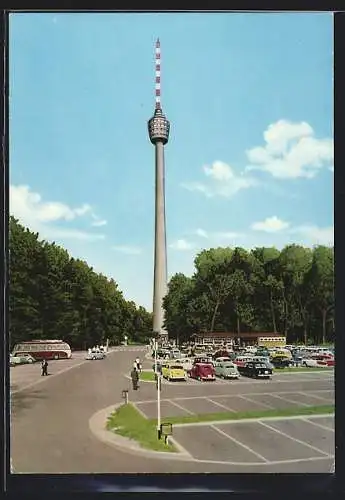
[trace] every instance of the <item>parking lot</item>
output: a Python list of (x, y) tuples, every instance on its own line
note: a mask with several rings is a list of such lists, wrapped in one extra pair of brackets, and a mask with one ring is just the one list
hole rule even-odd
[(308, 462), (323, 460), (331, 464), (334, 456), (334, 420), (333, 416), (296, 417), (234, 422), (217, 422), (205, 424), (190, 424), (174, 426), (174, 438), (190, 455), (197, 462), (224, 463), (253, 466)]
[[(209, 395), (180, 397), (165, 399), (161, 398), (161, 413), (162, 417), (169, 417), (193, 415), (210, 413), (233, 412), (262, 411), (267, 410), (282, 410), (291, 408), (304, 407), (334, 404), (334, 392), (331, 388), (324, 390), (315, 390), (306, 392), (298, 391), (294, 392), (290, 391), (269, 392), (263, 391), (252, 393), (250, 391), (243, 394), (232, 395), (226, 394), (214, 394), (210, 391)], [(157, 400), (147, 400), (145, 401), (137, 401), (135, 404), (139, 411), (147, 418), (156, 418), (157, 408)]]
[[(334, 415), (310, 415), (309, 416), (275, 417), (235, 421), (219, 421), (173, 425), (173, 439), (189, 456), (192, 461), (219, 464), (257, 466), (261, 473), (272, 469), (264, 465), (289, 466), (291, 471), (299, 472), (304, 471), (302, 464), (319, 463), (319, 471), (328, 472), (334, 458)], [(161, 391), (161, 418), (189, 416), (214, 413), (230, 413), (272, 410), (284, 410), (334, 404), (334, 374), (330, 372), (312, 373), (295, 373), (275, 374), (272, 380), (253, 380), (242, 376), (240, 380), (230, 381), (202, 382), (170, 383)], [(153, 419), (157, 418), (157, 402), (154, 391), (150, 391), (151, 399), (138, 398), (134, 403), (143, 416)]]

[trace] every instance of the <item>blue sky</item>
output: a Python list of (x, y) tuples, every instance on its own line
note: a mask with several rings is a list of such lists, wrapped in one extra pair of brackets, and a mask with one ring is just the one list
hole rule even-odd
[(333, 243), (333, 19), (330, 13), (209, 14), (93, 14), (46, 13), (42, 14), (10, 14), (10, 210), (22, 223), (39, 232), (44, 239), (54, 240), (104, 274), (114, 277), (127, 298), (152, 309), (154, 202), (154, 149), (148, 140), (147, 121), (154, 112), (154, 44), (157, 37), (161, 40), (162, 66), (162, 107), (171, 123), (170, 141), (166, 147), (166, 186), (168, 257), (169, 276), (179, 271), (192, 275), (194, 256), (203, 248), (219, 246), (281, 246), (294, 242), (308, 245)]

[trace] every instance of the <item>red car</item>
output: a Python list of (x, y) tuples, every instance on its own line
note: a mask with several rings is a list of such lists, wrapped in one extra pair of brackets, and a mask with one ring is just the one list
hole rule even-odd
[(314, 357), (313, 358), (317, 360), (317, 365), (325, 366), (329, 366), (330, 367), (335, 366), (335, 358), (329, 355), (318, 355)]
[(212, 381), (216, 380), (215, 374), (215, 370), (212, 364), (208, 363), (195, 363), (192, 367), (191, 371), (189, 372), (189, 376), (192, 378), (197, 379), (201, 381)]

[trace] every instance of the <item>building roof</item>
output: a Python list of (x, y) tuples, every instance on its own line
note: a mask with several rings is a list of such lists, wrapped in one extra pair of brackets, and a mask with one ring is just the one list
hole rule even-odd
[(249, 337), (255, 338), (258, 337), (263, 337), (267, 336), (268, 337), (278, 337), (282, 336), (282, 334), (275, 332), (276, 333), (270, 332), (242, 332), (239, 334), (236, 332), (202, 332), (192, 335), (193, 337), (210, 338), (231, 338), (238, 337), (236, 338)]

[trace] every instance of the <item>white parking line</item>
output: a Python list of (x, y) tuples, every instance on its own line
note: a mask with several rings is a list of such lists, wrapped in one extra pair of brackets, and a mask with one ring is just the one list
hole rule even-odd
[(318, 423), (313, 421), (313, 420), (305, 418), (301, 418), (301, 420), (309, 424), (313, 424), (313, 425), (326, 430), (334, 433), (334, 429)]
[(269, 461), (264, 457), (260, 454), (256, 452), (246, 445), (229, 435), (228, 434), (217, 427), (213, 425), (210, 425), (211, 428), (223, 436), (231, 440), (237, 444), (238, 445), (244, 448), (251, 453), (255, 455), (263, 461), (263, 462), (268, 463)]
[(185, 408), (174, 401), (172, 400), (168, 400), (169, 402), (180, 409), (181, 409), (186, 412), (192, 415), (195, 415), (195, 412), (193, 412)]
[(293, 441), (303, 445), (326, 456), (330, 458), (332, 456), (318, 448), (307, 443), (303, 441), (293, 437), (292, 436), (269, 425), (261, 420), (259, 420), (258, 423), (263, 426)]
[[(242, 395), (225, 393), (227, 394), (212, 394), (208, 396), (192, 396), (180, 397), (172, 398), (176, 401), (192, 400), (201, 399), (211, 398), (215, 399), (220, 398), (233, 398), (240, 397), (244, 398), (250, 396), (262, 396), (260, 395), (266, 396), (266, 395), (270, 396), (277, 393), (275, 392), (260, 392), (250, 393), (252, 392)], [(291, 394), (294, 392), (290, 391), (279, 391), (279, 395), (286, 394)], [(157, 400), (148, 400), (140, 401), (140, 403), (151, 403)], [(313, 392), (331, 392), (328, 390), (316, 390), (318, 391), (313, 390)], [(162, 398), (161, 401), (171, 401), (171, 399), (166, 398)], [(300, 393), (300, 391), (296, 391), (296, 393)], [(307, 392), (304, 394), (309, 395)], [(259, 403), (262, 404), (264, 403)]]
[[(252, 424), (256, 422), (269, 422), (293, 420), (300, 420), (302, 417), (299, 415), (294, 415), (292, 416), (266, 417), (256, 418), (247, 418), (232, 420), (231, 419), (225, 420), (203, 421), (199, 422), (185, 423), (175, 423), (174, 427), (200, 426), (204, 426), (224, 424), (228, 425), (229, 424), (235, 424), (233, 425), (247, 423)], [(328, 417), (334, 417), (334, 414), (316, 414), (309, 417), (309, 418), (316, 419)]]
[[(311, 405), (306, 403), (290, 399), (290, 398), (283, 397), (274, 393), (272, 393), (271, 396), (278, 399), (295, 404), (307, 407), (311, 406)], [(290, 394), (292, 393), (287, 393)]]
[(301, 390), (299, 393), (305, 396), (308, 396), (316, 399), (326, 401), (326, 403), (329, 398), (324, 398), (326, 397), (319, 396), (309, 393), (309, 394), (305, 392), (301, 392)]
[(276, 408), (266, 403), (260, 402), (262, 401), (257, 401), (247, 397), (247, 394), (246, 396), (240, 395), (236, 396), (247, 401), (255, 404), (264, 406), (270, 409), (274, 409)]
[(236, 411), (232, 409), (227, 406), (217, 402), (210, 398), (204, 398), (206, 399), (211, 402), (211, 403), (220, 407), (227, 410), (228, 411), (234, 412)]
[(132, 402), (131, 404), (133, 405), (138, 412), (139, 413), (140, 413), (142, 417), (146, 419), (148, 418), (146, 414), (140, 409), (136, 403)]

